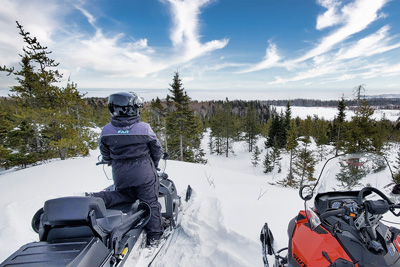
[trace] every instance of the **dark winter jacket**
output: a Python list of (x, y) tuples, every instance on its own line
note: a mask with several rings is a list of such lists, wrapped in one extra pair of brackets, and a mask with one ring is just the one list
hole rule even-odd
[(156, 170), (162, 153), (160, 144), (149, 124), (140, 121), (140, 117), (114, 117), (109, 124), (104, 127), (102, 131), (99, 143), (100, 150), (104, 160), (112, 162), (114, 183), (117, 189), (121, 189), (136, 186), (150, 182), (151, 179), (155, 179), (156, 175)]

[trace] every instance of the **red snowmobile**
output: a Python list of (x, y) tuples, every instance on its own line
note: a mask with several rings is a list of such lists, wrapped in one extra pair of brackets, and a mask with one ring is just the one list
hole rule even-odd
[[(289, 222), (288, 229), (288, 247), (276, 251), (272, 233), (266, 222), (262, 229), (260, 237), (262, 245), (264, 265), (269, 266), (268, 255), (273, 255), (275, 267), (299, 266), (304, 267), (341, 267), (400, 266), (400, 230), (394, 226), (399, 225), (400, 207), (399, 201), (400, 185), (394, 183), (390, 166), (385, 157), (369, 153), (360, 153), (349, 155), (342, 155), (329, 159), (325, 164), (316, 183), (302, 186), (299, 191), (300, 196), (305, 204), (305, 210), (300, 211), (298, 215)], [(314, 206), (309, 205), (315, 194)]]

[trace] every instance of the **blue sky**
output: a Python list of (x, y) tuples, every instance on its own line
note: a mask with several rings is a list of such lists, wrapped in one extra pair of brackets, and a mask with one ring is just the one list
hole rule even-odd
[[(280, 99), (308, 98), (337, 99), (344, 95), (350, 99), (354, 86), (365, 84), (366, 94), (381, 94), (400, 93), (400, 1), (396, 0), (211, 0), (83, 0), (76, 1), (16, 0), (1, 0), (3, 7), (0, 11), (0, 65), (18, 66), (23, 44), (15, 25), (16, 19), (43, 44), (49, 47), (64, 76), (61, 86), (65, 85), (68, 78), (77, 83), (80, 92), (88, 92), (89, 96), (104, 96), (114, 91), (135, 90), (148, 99), (166, 96), (175, 71), (179, 71), (184, 87), (192, 99), (202, 100), (219, 99)], [(0, 75), (0, 86), (3, 95), (16, 81), (8, 76)]]

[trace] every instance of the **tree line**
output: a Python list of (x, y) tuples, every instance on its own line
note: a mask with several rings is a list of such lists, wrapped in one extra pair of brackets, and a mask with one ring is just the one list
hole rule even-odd
[[(287, 102), (291, 102), (291, 106), (314, 107), (337, 107), (339, 100), (324, 100), (312, 99), (294, 98), (296, 99), (276, 100), (271, 100), (259, 101), (262, 103), (268, 103), (269, 105), (280, 106), (285, 106)], [(385, 109), (400, 109), (400, 94), (396, 95), (391, 95), (387, 97), (380, 96), (374, 97), (365, 95), (364, 98), (368, 100), (369, 104), (372, 106), (378, 106)], [(358, 103), (353, 99), (346, 99), (345, 102), (346, 106), (354, 106)], [(207, 105), (208, 101), (203, 101), (198, 103)]]

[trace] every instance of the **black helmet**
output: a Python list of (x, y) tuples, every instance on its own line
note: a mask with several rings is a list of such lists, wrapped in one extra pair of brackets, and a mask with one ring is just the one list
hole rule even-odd
[(139, 108), (143, 106), (143, 99), (136, 94), (132, 92), (127, 93), (125, 92), (119, 92), (121, 93), (110, 94), (108, 101), (108, 108), (111, 115), (113, 117), (121, 116), (126, 117), (131, 117), (139, 116)]

